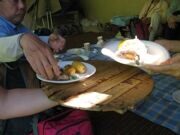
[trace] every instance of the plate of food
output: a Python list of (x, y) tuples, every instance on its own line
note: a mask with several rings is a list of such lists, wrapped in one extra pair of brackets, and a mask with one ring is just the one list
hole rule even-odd
[(58, 64), (62, 73), (60, 76), (51, 80), (45, 79), (39, 75), (38, 74), (36, 75), (38, 79), (40, 79), (42, 81), (52, 83), (71, 83), (83, 80), (87, 78), (88, 78), (94, 74), (95, 74), (96, 70), (96, 68), (92, 65), (88, 63), (77, 61), (59, 61)]
[(101, 50), (102, 54), (103, 54), (110, 57), (114, 60), (120, 63), (128, 65), (137, 67), (141, 67), (146, 64), (158, 65), (170, 58), (169, 52), (162, 46), (154, 42), (141, 40), (140, 40), (136, 38), (135, 39), (131, 39), (123, 40), (120, 41), (115, 39), (110, 41), (106, 43), (105, 47)]

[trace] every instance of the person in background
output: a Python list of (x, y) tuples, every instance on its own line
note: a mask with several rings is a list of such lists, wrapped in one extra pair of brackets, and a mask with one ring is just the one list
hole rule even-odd
[[(24, 26), (21, 23), (23, 19), (26, 12), (26, 0), (0, 0), (0, 63), (1, 61), (0, 67), (1, 73), (5, 73), (7, 70), (2, 70), (5, 64), (10, 66), (6, 67), (9, 72), (14, 74), (10, 75), (10, 79), (15, 74), (18, 75), (19, 71), (17, 67), (11, 69), (11, 63), (15, 63), (15, 67), (20, 59), (24, 55), (26, 59), (31, 66), (34, 71), (45, 78), (50, 79), (61, 74), (56, 60), (53, 56), (52, 52), (48, 45), (42, 41), (37, 36), (33, 34)], [(42, 89), (38, 88), (25, 88), (24, 82), (15, 84), (17, 86), (12, 88), (11, 84), (8, 86), (12, 89), (7, 91), (7, 87), (3, 88), (3, 84), (1, 84), (0, 91), (0, 119), (7, 119), (31, 115), (53, 107), (58, 105), (58, 103), (49, 99), (43, 91)], [(64, 47), (65, 41), (66, 40), (59, 35), (53, 34), (50, 37), (50, 43), (55, 51), (56, 52), (60, 50)], [(10, 80), (6, 80), (7, 83), (14, 83)], [(2, 75), (0, 75), (0, 79), (4, 79)], [(16, 78), (12, 79), (16, 82)]]
[(169, 6), (170, 4), (167, 14), (167, 26), (165, 28), (164, 36), (166, 39), (175, 40), (180, 39), (180, 0), (169, 0)]
[[(0, 109), (0, 134), (13, 135), (21, 135), (28, 134), (26, 130), (32, 126), (29, 125), (32, 119), (29, 119), (31, 115), (41, 112), (58, 105), (58, 101), (53, 101), (49, 99), (43, 89), (39, 88), (39, 82), (36, 78), (35, 73), (36, 73), (47, 79), (51, 79), (61, 74), (58, 67), (57, 62), (53, 55), (53, 53), (49, 47), (46, 43), (39, 39), (39, 37), (31, 33), (25, 26), (21, 24), (26, 13), (26, 0), (0, 0)], [(65, 39), (53, 32), (50, 36), (49, 41), (51, 48), (56, 52), (64, 48), (65, 43)], [(27, 80), (32, 76), (31, 81)], [(25, 59), (22, 57), (25, 56)]]
[[(0, 61), (6, 61), (3, 59), (9, 58), (8, 59), (7, 63), (8, 62), (14, 61), (21, 57), (23, 53), (26, 57), (26, 58), (36, 73), (40, 74), (46, 78), (53, 78), (54, 75), (58, 76), (59, 74), (59, 70), (55, 60), (49, 49), (46, 44), (41, 41), (38, 37), (30, 33), (30, 31), (24, 26), (21, 23), (23, 19), (26, 12), (26, 9), (25, 0), (21, 1), (10, 0), (4, 1), (6, 0), (1, 0), (0, 3), (0, 36), (0, 40), (3, 40), (2, 36), (3, 37), (11, 36), (16, 35), (17, 39), (14, 36), (14, 40), (18, 41), (14, 41), (14, 44), (10, 44), (10, 46), (7, 46), (11, 42), (5, 43), (6, 45), (1, 45), (1, 51), (6, 50), (0, 58), (2, 58), (3, 60), (0, 59)], [(60, 50), (64, 47), (65, 40), (60, 36), (58, 34), (58, 36), (53, 33), (50, 37), (50, 41), (51, 45), (56, 52)], [(54, 68), (49, 69), (46, 67), (50, 67), (52, 66)], [(8, 51), (9, 56), (5, 56)], [(59, 45), (53, 45), (57, 43), (57, 40)], [(54, 40), (55, 38), (53, 37), (59, 37)], [(3, 43), (4, 41), (0, 42)], [(8, 48), (8, 50), (5, 49)], [(12, 37), (11, 40), (12, 42)]]
[(176, 54), (171, 57), (171, 58), (164, 62), (160, 65), (154, 66), (156, 65), (146, 65), (145, 68), (146, 69), (153, 72), (154, 73), (160, 73), (173, 76), (177, 78), (178, 79), (180, 79), (180, 41), (178, 40), (169, 40), (163, 39), (161, 40), (156, 40), (155, 42), (162, 45), (168, 50), (172, 52), (177, 52)]
[(166, 23), (166, 15), (168, 7), (168, 4), (166, 0), (147, 0), (144, 5), (139, 15), (139, 17), (143, 22), (145, 24), (149, 26), (149, 40), (153, 41), (161, 30), (162, 25), (161, 27), (161, 25)]

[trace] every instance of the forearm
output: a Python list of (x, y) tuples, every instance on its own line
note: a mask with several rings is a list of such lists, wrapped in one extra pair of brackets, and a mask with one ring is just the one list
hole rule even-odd
[(21, 36), (21, 34), (17, 34), (19, 35), (5, 37), (1, 37), (0, 40), (0, 62), (10, 62), (15, 61), (20, 58), (23, 54), (23, 52), (19, 44), (19, 39)]
[(50, 100), (47, 97), (43, 92), (41, 89), (15, 89), (13, 90), (4, 90), (2, 95), (0, 99), (0, 119), (6, 119), (18, 117), (26, 116), (34, 114), (45, 110), (53, 107), (57, 105), (57, 103)]
[(180, 52), (180, 41), (176, 40), (172, 40), (174, 41), (169, 40), (168, 43), (169, 41), (169, 50), (173, 52)]

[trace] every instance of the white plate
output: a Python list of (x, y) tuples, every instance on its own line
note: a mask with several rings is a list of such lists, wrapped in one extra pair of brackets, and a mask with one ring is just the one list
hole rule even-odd
[(68, 55), (69, 54), (72, 54), (82, 58), (82, 59), (86, 61), (87, 60), (89, 60), (89, 51), (88, 53), (85, 49), (81, 48), (74, 48), (67, 50)]
[(67, 53), (71, 54), (82, 55), (80, 54), (85, 54), (85, 50), (82, 48), (71, 48), (73, 49), (69, 49), (68, 48)]
[(143, 63), (142, 63), (139, 65), (136, 64), (135, 61), (130, 60), (123, 58), (121, 58), (118, 56), (117, 55), (118, 46), (120, 42), (120, 41), (115, 39), (113, 40), (112, 40), (106, 43), (105, 47), (101, 50), (102, 54), (103, 54), (110, 57), (114, 60), (120, 63), (137, 67), (140, 67), (144, 65), (142, 64), (149, 64), (158, 65), (163, 62), (170, 58), (169, 52), (162, 46), (156, 43), (149, 41), (142, 41), (148, 49), (148, 56), (147, 54), (144, 58), (143, 56)]
[[(86, 68), (86, 72), (82, 74), (78, 74), (78, 78), (76, 79), (61, 81), (63, 80), (57, 80), (59, 81), (53, 80), (48, 80), (41, 77), (40, 75), (36, 75), (38, 79), (42, 80), (41, 81), (53, 83), (70, 83), (80, 81), (85, 79), (91, 76), (96, 72), (96, 68), (92, 65), (88, 63), (83, 62), (81, 63), (85, 64)], [(73, 61), (59, 61), (58, 64), (61, 68), (64, 68), (65, 65), (72, 64)]]

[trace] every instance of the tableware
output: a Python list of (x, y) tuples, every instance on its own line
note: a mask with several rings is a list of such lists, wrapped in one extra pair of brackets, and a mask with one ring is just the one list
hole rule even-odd
[(173, 92), (172, 96), (173, 100), (180, 104), (180, 90), (176, 90), (178, 91)]
[[(92, 65), (88, 63), (82, 62), (86, 67), (86, 72), (82, 74), (77, 74), (77, 78), (76, 79), (64, 80), (51, 80), (45, 79), (39, 75), (38, 74), (36, 75), (38, 79), (42, 80), (41, 81), (53, 83), (63, 83), (61, 84), (66, 83), (71, 83), (83, 80), (91, 76), (96, 72), (96, 68)], [(63, 68), (67, 65), (72, 64), (73, 61), (59, 61), (58, 64), (61, 68)]]
[(84, 60), (89, 60), (89, 56), (88, 58), (89, 52), (82, 48), (71, 48), (73, 49), (68, 49), (67, 52), (68, 54), (77, 55), (77, 56), (82, 58)]
[(102, 36), (98, 36), (97, 39), (98, 40), (96, 44), (96, 46), (102, 48), (104, 44), (104, 41)]
[(64, 55), (62, 54), (54, 54), (54, 58), (58, 60), (64, 58)]
[(120, 63), (128, 65), (137, 67), (141, 67), (145, 64), (159, 65), (161, 63), (165, 61), (170, 58), (169, 52), (162, 46), (154, 42), (141, 40), (139, 41), (142, 42), (144, 44), (147, 49), (147, 53), (143, 55), (143, 57), (139, 58), (142, 60), (138, 63), (134, 60), (124, 59), (126, 58), (119, 57), (117, 53), (118, 53), (118, 48), (120, 42), (122, 42), (116, 39), (113, 39), (106, 43), (105, 47), (101, 50), (102, 54), (108, 56), (114, 60)]
[(88, 42), (86, 42), (82, 45), (84, 45), (84, 49), (87, 51), (90, 51), (90, 43)]
[(82, 59), (86, 61), (87, 60), (89, 60), (89, 57), (85, 55), (76, 55), (78, 56), (82, 58)]
[(73, 49), (69, 49), (68, 48), (67, 53), (72, 54), (77, 54), (75, 55), (84, 54), (85, 53), (85, 49), (81, 48), (71, 48)]

